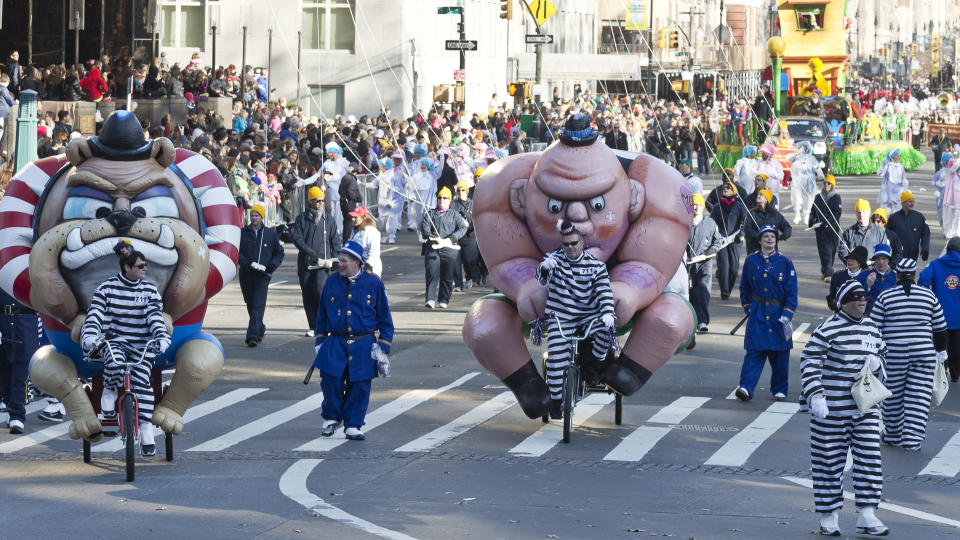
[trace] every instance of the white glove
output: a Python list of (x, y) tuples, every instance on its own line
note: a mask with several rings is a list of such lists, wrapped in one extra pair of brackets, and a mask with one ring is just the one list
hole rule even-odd
[(869, 364), (869, 368), (871, 372), (875, 372), (881, 369), (881, 362), (878, 356), (874, 355), (870, 357)]
[(782, 325), (785, 339), (788, 340), (792, 338), (793, 331), (792, 322), (789, 318), (784, 315), (780, 315), (779, 321)]
[(607, 328), (615, 328), (615, 317), (610, 314), (604, 314), (601, 318), (602, 325)]
[(163, 338), (158, 341), (158, 349), (160, 355), (166, 352), (170, 345), (170, 338)]
[(263, 272), (267, 269), (264, 265), (257, 263), (251, 263), (250, 266), (253, 269), (258, 271)]
[(97, 341), (96, 337), (92, 336), (88, 336), (83, 339), (82, 345), (83, 351), (87, 352), (91, 351), (94, 347)]
[(944, 363), (948, 360), (948, 355), (947, 351), (941, 351), (936, 353), (936, 359), (938, 363)]
[(818, 418), (826, 418), (830, 413), (825, 397), (821, 394), (817, 394), (812, 397), (809, 404), (811, 413)]
[(320, 348), (321, 350), (321, 345), (315, 345), (315, 354), (319, 354)]
[(550, 273), (556, 268), (557, 262), (553, 257), (547, 257), (540, 263), (540, 267), (542, 272)]

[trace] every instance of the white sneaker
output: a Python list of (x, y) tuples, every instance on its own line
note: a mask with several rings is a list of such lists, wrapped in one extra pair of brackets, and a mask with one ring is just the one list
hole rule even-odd
[(145, 422), (141, 421), (139, 425), (141, 446), (154, 445), (155, 443), (154, 432), (154, 428), (153, 424), (149, 422)]
[(441, 309), (445, 309), (449, 306), (448, 305), (446, 302), (442, 302), (438, 304), (438, 307)]
[(779, 401), (783, 401), (786, 397), (785, 393), (779, 392), (773, 395), (774, 400)]
[(859, 515), (856, 528), (858, 534), (874, 536), (885, 536), (889, 534), (889, 530), (875, 515), (876, 506), (864, 506), (859, 509)]
[(396, 244), (396, 239), (394, 238), (388, 238), (387, 243), (388, 244)]
[(348, 427), (345, 431), (345, 437), (350, 440), (354, 440), (359, 441), (365, 440), (365, 436), (361, 429), (354, 427)]
[(24, 423), (19, 420), (10, 420), (8, 424), (9, 426), (9, 434), (22, 434), (24, 429)]
[(834, 510), (833, 512), (825, 513), (821, 513), (820, 522), (820, 534), (826, 536), (840, 536), (841, 534), (838, 523), (838, 511)]
[(101, 410), (106, 415), (111, 415), (115, 414), (115, 406), (118, 395), (117, 390), (104, 387), (101, 398)]
[(471, 289), (473, 286), (473, 281), (469, 279), (464, 282), (464, 288), (467, 289)]
[(430, 309), (435, 309), (437, 303), (433, 300), (428, 300), (425, 304), (425, 308)]
[(315, 333), (313, 329), (308, 329), (304, 334), (305, 337), (314, 337)]

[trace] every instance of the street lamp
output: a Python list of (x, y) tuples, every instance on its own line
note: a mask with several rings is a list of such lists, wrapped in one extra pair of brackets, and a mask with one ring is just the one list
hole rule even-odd
[(781, 98), (781, 92), (780, 83), (783, 54), (786, 48), (786, 44), (782, 37), (778, 36), (773, 36), (767, 42), (767, 50), (770, 55), (772, 64), (772, 74), (774, 98), (774, 113), (779, 118), (781, 106), (780, 102)]
[(220, 32), (221, 6), (218, 4), (211, 4), (209, 7), (210, 31), (212, 39), (212, 51), (211, 64), (214, 71), (215, 71), (217, 66), (216, 59), (216, 54), (217, 36)]

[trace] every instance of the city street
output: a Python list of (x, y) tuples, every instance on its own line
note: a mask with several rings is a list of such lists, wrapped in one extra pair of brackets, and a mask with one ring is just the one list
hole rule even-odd
[[(392, 354), (392, 377), (374, 380), (364, 442), (346, 441), (341, 429), (333, 438), (321, 438), (319, 372), (307, 387), (301, 383), (314, 354), (295, 272), (296, 249), (290, 244), (269, 291), (266, 338), (257, 349), (245, 346), (246, 313), (236, 281), (212, 300), (203, 326), (222, 341), (228, 356), (223, 373), (189, 410), (183, 434), (175, 438), (175, 460), (164, 462), (162, 444), (155, 458), (138, 457), (136, 482), (124, 482), (121, 442), (107, 438), (93, 446), (93, 463), (83, 464), (80, 443), (66, 436), (67, 424), (45, 424), (36, 418), (45, 401), (29, 404), (25, 435), (0, 434), (0, 499), (4, 507), (3, 538), (105, 537), (242, 539), (249, 538), (598, 538), (807, 538), (819, 528), (810, 483), (808, 416), (798, 406), (800, 348), (828, 313), (813, 233), (800, 224), (780, 249), (793, 259), (799, 276), (800, 305), (796, 315), (788, 400), (776, 403), (770, 395), (768, 367), (752, 402), (733, 399), (743, 355), (743, 328), (733, 337), (729, 333), (742, 315), (738, 294), (723, 302), (714, 284), (709, 333), (697, 337), (695, 348), (672, 358), (637, 395), (624, 399), (623, 425), (615, 425), (613, 395), (593, 394), (577, 406), (572, 442), (562, 444), (560, 423), (526, 419), (504, 385), (480, 366), (463, 343), (460, 332), (466, 309), (492, 287), (479, 287), (455, 294), (448, 310), (424, 310), (423, 262), (414, 232), (402, 231), (395, 246), (383, 246), (384, 276), (397, 329)], [(898, 538), (958, 538), (960, 527), (960, 388), (955, 385), (943, 405), (932, 411), (923, 450), (915, 453), (883, 447), (884, 501), (877, 514)], [(936, 217), (930, 152), (925, 165), (907, 175), (918, 206), (932, 229), (931, 254), (938, 256), (946, 244)], [(877, 177), (838, 177), (836, 187), (843, 200), (843, 225), (852, 224), (855, 199), (865, 197), (876, 207)], [(853, 535), (856, 518), (849, 475), (844, 486), (851, 496), (839, 518), (842, 532)], [(781, 192), (782, 212), (792, 221), (789, 193)], [(705, 190), (718, 185), (717, 175), (704, 179)]]

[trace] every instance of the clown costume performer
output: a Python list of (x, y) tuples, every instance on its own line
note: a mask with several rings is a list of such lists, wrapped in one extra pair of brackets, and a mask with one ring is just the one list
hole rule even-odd
[(412, 176), (411, 181), (407, 183), (407, 192), (409, 199), (407, 218), (407, 225), (410, 230), (418, 230), (426, 210), (433, 207), (432, 202), (437, 191), (437, 181), (439, 169), (430, 158), (421, 158), (415, 164), (416, 171)]
[(901, 206), (900, 201), (900, 196), (903, 191), (908, 189), (909, 183), (906, 177), (905, 169), (900, 162), (900, 153), (899, 149), (894, 149), (889, 151), (884, 162), (878, 170), (878, 174), (882, 179), (882, 183), (877, 202), (891, 214), (899, 210)]
[(755, 180), (757, 174), (756, 167), (757, 163), (756, 156), (757, 148), (749, 145), (743, 148), (743, 157), (737, 161), (733, 169), (735, 177), (741, 196), (745, 197), (753, 193)]
[(773, 145), (769, 143), (765, 143), (761, 147), (759, 151), (761, 159), (755, 165), (755, 171), (757, 175), (763, 174), (767, 176), (766, 185), (766, 189), (770, 191), (777, 201), (776, 209), (779, 210), (779, 193), (781, 188), (781, 184), (784, 177), (783, 168), (779, 161), (774, 158), (775, 152)]
[(817, 180), (822, 180), (824, 176), (817, 159), (811, 154), (812, 146), (808, 141), (798, 141), (797, 146), (797, 152), (787, 158), (791, 163), (791, 201), (795, 215), (792, 223), (798, 224), (810, 214), (817, 191)]

